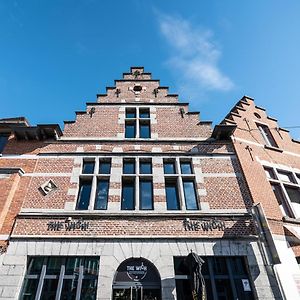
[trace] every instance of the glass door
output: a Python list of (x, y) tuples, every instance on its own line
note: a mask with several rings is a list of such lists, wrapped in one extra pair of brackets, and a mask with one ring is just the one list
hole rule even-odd
[(160, 294), (160, 290), (158, 289), (146, 289), (141, 286), (130, 286), (132, 287), (122, 288), (114, 288), (113, 291), (113, 300), (159, 300), (161, 299)]

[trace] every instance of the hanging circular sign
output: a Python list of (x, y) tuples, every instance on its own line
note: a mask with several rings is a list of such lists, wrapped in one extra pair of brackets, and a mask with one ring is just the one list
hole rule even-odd
[(126, 266), (126, 268), (127, 274), (130, 279), (134, 281), (140, 281), (145, 278), (146, 274), (147, 276), (148, 267), (142, 262), (139, 263), (141, 264), (133, 264), (131, 260), (131, 263)]

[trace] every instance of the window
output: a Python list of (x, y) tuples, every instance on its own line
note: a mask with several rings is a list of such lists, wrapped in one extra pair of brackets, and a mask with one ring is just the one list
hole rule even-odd
[(269, 167), (264, 167), (266, 174), (283, 215), (294, 218), (300, 218), (300, 183), (297, 178), (298, 178), (298, 173), (293, 172)]
[(179, 210), (180, 208), (179, 196), (178, 195), (177, 181), (166, 180), (165, 185), (166, 192), (166, 196), (167, 210)]
[(165, 178), (166, 201), (168, 210), (178, 210), (182, 209), (191, 210), (199, 210), (197, 191), (196, 189), (195, 178), (192, 167), (191, 160), (176, 158), (177, 159), (165, 158), (163, 163)]
[(7, 135), (0, 135), (0, 154), (2, 153), (7, 143), (9, 136)]
[(257, 126), (263, 139), (264, 139), (265, 144), (268, 146), (274, 147), (278, 147), (278, 146), (274, 139), (268, 126), (266, 125), (261, 124), (257, 124)]
[(99, 269), (99, 257), (71, 257), (53, 256), (49, 257), (38, 256), (34, 257), (29, 257), (28, 261), (27, 270), (24, 281), (20, 299), (38, 299), (68, 299), (72, 300), (87, 299), (96, 299), (97, 285), (97, 280)]
[[(202, 274), (205, 282), (205, 286), (207, 297), (207, 299), (212, 299), (214, 300), (223, 299), (227, 300), (236, 299), (250, 300), (254, 299), (251, 284), (246, 266), (245, 257), (239, 256), (232, 257), (212, 256), (210, 257), (201, 257), (204, 261), (202, 268)], [(191, 279), (187, 262), (184, 257), (174, 257), (174, 262), (175, 276), (177, 300), (192, 300), (193, 298), (190, 283)]]
[(123, 179), (122, 186), (122, 196), (121, 209), (124, 210), (134, 210), (135, 208), (135, 182), (134, 178), (130, 179)]
[(186, 208), (189, 210), (196, 210), (198, 209), (197, 198), (195, 189), (194, 182), (193, 180), (183, 180), (183, 185), (184, 193), (186, 204)]
[(81, 174), (80, 175), (78, 196), (76, 208), (78, 210), (106, 210), (108, 203), (109, 181), (111, 169), (111, 158), (94, 158), (92, 159), (84, 159), (83, 161)]
[(176, 174), (175, 161), (176, 160), (165, 160), (163, 165), (164, 167), (164, 173), (167, 174)]
[(125, 138), (144, 138), (146, 139), (151, 138), (150, 117), (150, 109), (148, 108), (137, 108), (127, 107), (125, 110)]
[(141, 210), (154, 210), (153, 195), (152, 165), (151, 159), (145, 158), (136, 159), (130, 158), (124, 158), (123, 161), (122, 189), (121, 208), (123, 210), (134, 210), (137, 208)]

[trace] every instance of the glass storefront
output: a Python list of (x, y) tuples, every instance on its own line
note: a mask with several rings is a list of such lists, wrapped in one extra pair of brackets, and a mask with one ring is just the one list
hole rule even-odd
[(28, 259), (27, 271), (25, 277), (20, 299), (29, 300), (48, 300), (52, 299), (69, 300), (92, 300), (96, 299), (97, 287), (97, 281), (99, 269), (99, 257), (76, 257), (50, 256), (52, 257), (35, 256)]
[[(232, 257), (218, 256), (212, 256), (210, 257), (201, 257), (204, 261), (201, 272), (205, 283), (205, 292), (208, 300), (230, 300), (234, 299), (245, 300), (253, 300), (252, 284), (249, 278), (245, 257), (239, 256)], [(175, 278), (176, 286), (177, 300), (193, 300), (190, 276), (190, 270), (188, 265), (186, 262), (186, 257), (180, 256), (182, 257), (174, 257)]]

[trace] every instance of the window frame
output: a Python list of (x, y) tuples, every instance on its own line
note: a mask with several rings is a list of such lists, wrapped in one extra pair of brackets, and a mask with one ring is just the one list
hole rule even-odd
[(264, 141), (266, 146), (271, 147), (278, 148), (278, 145), (268, 125), (261, 123), (256, 122), (256, 125)]
[[(93, 157), (83, 158), (81, 164), (81, 171), (79, 177), (79, 183), (76, 203), (75, 210), (96, 211), (107, 210), (108, 206), (110, 183), (111, 172), (112, 166), (112, 158), (104, 156), (99, 156), (97, 157)], [(107, 194), (106, 209), (95, 209), (97, 193), (98, 182), (102, 180), (107, 182), (108, 180)], [(91, 181), (91, 188), (88, 207), (85, 209), (79, 209), (80, 198), (81, 190), (81, 183), (87, 181)], [(83, 173), (84, 162), (94, 162), (94, 168), (93, 173)], [(109, 162), (110, 166), (110, 173), (100, 173), (100, 166), (101, 162)]]
[[(145, 210), (150, 211), (154, 210), (154, 193), (153, 174), (153, 170), (152, 157), (123, 157), (122, 164), (122, 172), (121, 195), (121, 201), (120, 210), (130, 210), (123, 208), (123, 182), (132, 180), (134, 187), (134, 200), (133, 209), (129, 209), (132, 210), (144, 211)], [(140, 193), (140, 181), (146, 181), (151, 182), (152, 208), (142, 208), (142, 204), (141, 201), (142, 197)], [(125, 166), (126, 162), (134, 163), (134, 173), (125, 173)], [(143, 163), (150, 163), (151, 167), (151, 173), (147, 173), (141, 172), (141, 168), (140, 168)]]
[[(125, 121), (125, 126), (124, 135), (125, 139), (151, 139), (151, 112), (150, 107), (143, 107), (145, 106), (139, 107), (138, 107), (129, 106), (125, 107), (125, 113), (124, 117)], [(142, 137), (142, 132), (141, 127), (146, 125), (149, 129), (147, 136)], [(132, 136), (128, 136), (128, 133), (127, 126), (134, 125), (134, 133)], [(148, 116), (149, 117), (145, 117), (141, 114), (147, 114)], [(136, 113), (131, 113), (134, 112)]]
[[(290, 188), (298, 190), (299, 196), (299, 206), (300, 204), (300, 182), (297, 178), (297, 174), (300, 173), (290, 169), (288, 170), (282, 168), (266, 166), (263, 166), (265, 171), (274, 173), (274, 178), (270, 178), (266, 177), (270, 184), (274, 193), (275, 198), (276, 198), (283, 216), (294, 218), (300, 218), (300, 208), (298, 212), (297, 212), (292, 200), (290, 198), (287, 188)], [(287, 181), (280, 177), (281, 174), (285, 174), (291, 181)], [(277, 190), (275, 194), (276, 188)]]
[[(177, 186), (178, 195), (179, 203), (179, 210), (186, 211), (197, 211), (201, 209), (200, 197), (198, 192), (195, 171), (193, 165), (193, 159), (184, 157), (163, 157), (163, 167), (165, 183), (165, 192), (166, 190), (166, 183), (171, 182), (171, 181), (176, 182)], [(196, 203), (197, 209), (192, 209), (188, 208), (188, 200), (185, 192), (184, 185), (184, 181), (193, 181), (195, 200), (196, 198)], [(182, 163), (190, 163), (190, 169), (192, 173), (182, 173), (181, 167)], [(165, 164), (169, 164), (172, 163), (174, 166), (174, 173), (165, 173)], [(167, 210), (174, 210), (172, 209), (168, 209), (167, 201), (168, 201), (166, 194), (166, 206)]]

